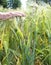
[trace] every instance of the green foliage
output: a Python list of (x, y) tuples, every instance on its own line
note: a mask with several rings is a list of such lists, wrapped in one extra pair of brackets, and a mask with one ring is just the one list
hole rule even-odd
[(3, 5), (3, 7), (7, 7), (7, 0), (0, 0), (0, 5)]
[(20, 0), (14, 0), (13, 4), (13, 8), (21, 7), (21, 3)]
[[(13, 3), (12, 8), (22, 7), (21, 6), (21, 1), (19, 0), (13, 0), (12, 5)], [(7, 0), (0, 0), (0, 6), (1, 4), (4, 8), (8, 8), (6, 7), (9, 5)], [(10, 5), (11, 5), (11, 4), (10, 3)]]

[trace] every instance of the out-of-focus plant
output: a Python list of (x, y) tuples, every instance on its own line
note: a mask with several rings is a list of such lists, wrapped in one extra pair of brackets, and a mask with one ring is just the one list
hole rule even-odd
[(21, 7), (21, 1), (19, 0), (0, 0), (0, 5), (1, 5), (5, 8), (13, 6), (11, 7), (14, 8), (14, 9), (18, 7)]

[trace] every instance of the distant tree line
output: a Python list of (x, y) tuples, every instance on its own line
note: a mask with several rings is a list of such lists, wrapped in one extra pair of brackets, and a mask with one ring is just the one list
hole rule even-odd
[(21, 1), (19, 0), (0, 0), (0, 6), (1, 4), (4, 8), (7, 7), (5, 8), (10, 7), (14, 8), (21, 7)]
[(51, 0), (27, 0), (28, 2), (31, 1), (37, 1), (35, 2), (39, 1), (43, 1), (46, 2), (46, 3), (51, 1)]
[(51, 0), (27, 0), (28, 3), (33, 1), (34, 2), (38, 3), (40, 1), (44, 1), (45, 3), (49, 3), (50, 5)]
[(44, 1), (46, 3), (50, 2), (51, 0), (36, 0), (36, 2), (40, 1)]
[(51, 0), (36, 0), (36, 4), (37, 3), (40, 1), (44, 1), (42, 2), (49, 3), (51, 6)]

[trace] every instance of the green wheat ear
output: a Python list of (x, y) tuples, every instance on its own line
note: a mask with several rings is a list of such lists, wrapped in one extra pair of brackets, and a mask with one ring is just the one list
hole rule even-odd
[(17, 30), (17, 34), (23, 39), (23, 33), (20, 29), (18, 25), (18, 20), (17, 22), (16, 18), (14, 18), (14, 23), (13, 21), (15, 29)]
[(19, 28), (18, 26), (17, 29), (17, 33), (21, 36), (19, 37), (24, 38), (23, 35), (23, 34)]

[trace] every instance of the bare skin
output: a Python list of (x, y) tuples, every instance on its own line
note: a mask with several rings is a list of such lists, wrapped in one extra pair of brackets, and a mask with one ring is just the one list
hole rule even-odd
[(0, 20), (4, 20), (15, 17), (24, 17), (26, 15), (24, 13), (15, 11), (16, 12), (2, 12), (4, 13), (0, 12)]

